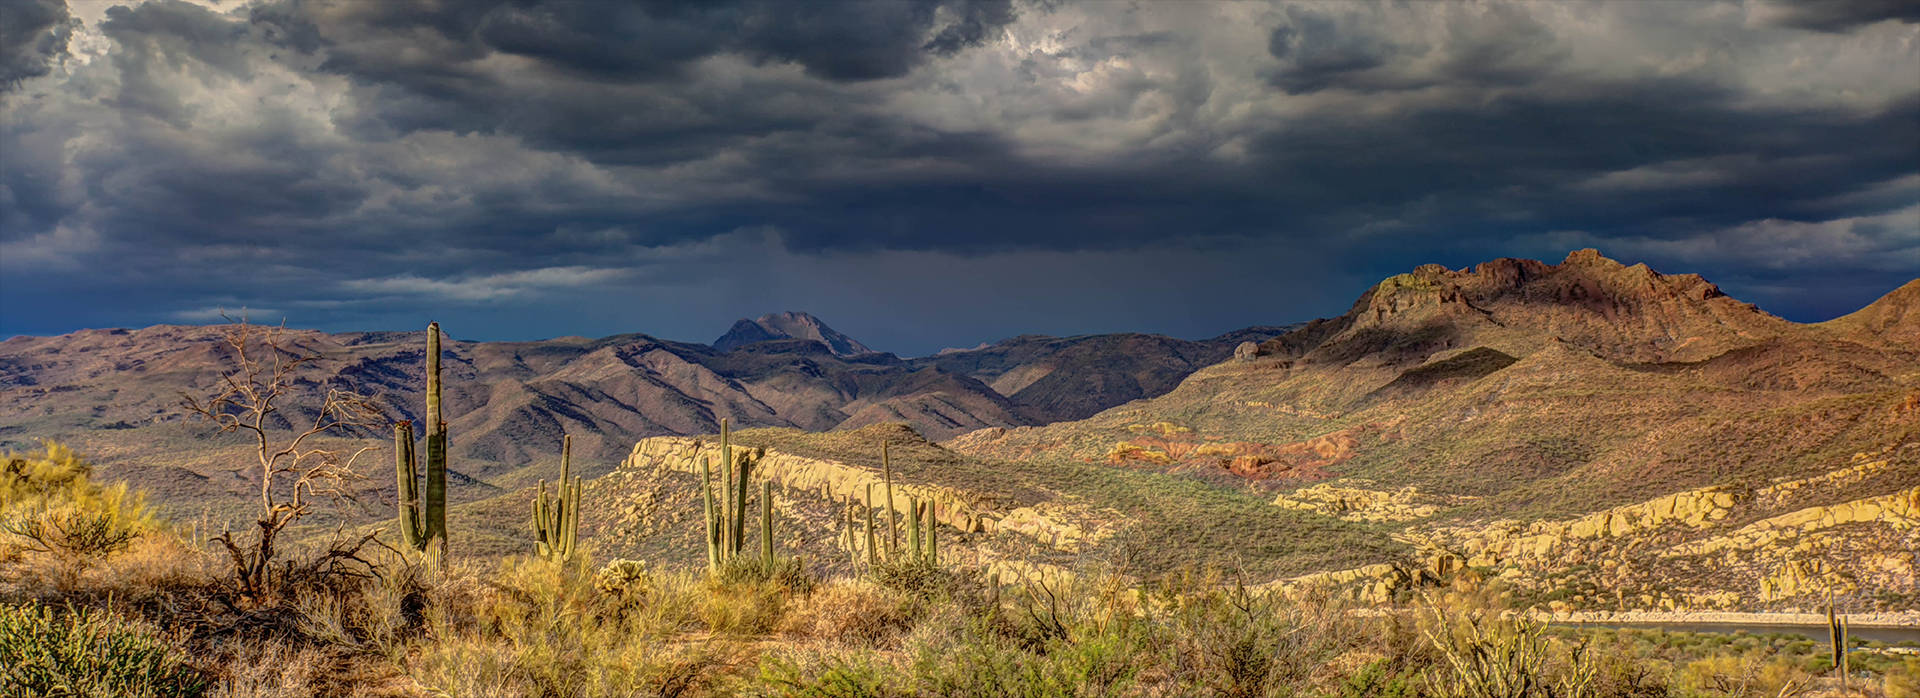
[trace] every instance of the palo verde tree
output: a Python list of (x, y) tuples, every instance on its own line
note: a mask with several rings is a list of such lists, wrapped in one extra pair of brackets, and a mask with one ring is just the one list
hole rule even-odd
[[(383, 413), (370, 398), (336, 385), (310, 390), (296, 374), (322, 357), (296, 345), (283, 326), (256, 327), (242, 319), (221, 329), (226, 368), (207, 396), (183, 395), (183, 405), (190, 414), (217, 424), (219, 433), (241, 433), (251, 441), (254, 462), (242, 467), (256, 480), (258, 495), (256, 522), (247, 534), (226, 529), (211, 541), (221, 543), (231, 558), (234, 584), (242, 597), (257, 602), (273, 595), (277, 536), (312, 511), (314, 497), (348, 498), (347, 483), (358, 478), (353, 463), (373, 446), (348, 449), (325, 441), (327, 436), (362, 437), (384, 421)], [(318, 398), (320, 404), (304, 414), (289, 409), (289, 400)], [(333, 548), (329, 556), (351, 557), (358, 545), (347, 549)]]

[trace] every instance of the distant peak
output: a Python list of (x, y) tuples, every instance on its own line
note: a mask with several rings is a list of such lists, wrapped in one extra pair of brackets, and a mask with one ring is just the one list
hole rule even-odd
[(713, 345), (717, 351), (728, 352), (739, 347), (760, 342), (787, 339), (811, 340), (824, 344), (834, 355), (849, 356), (872, 353), (871, 349), (850, 337), (831, 328), (818, 318), (806, 312), (786, 311), (763, 315), (754, 320), (742, 319), (737, 321), (728, 332), (715, 341)]
[(1604, 256), (1599, 250), (1592, 248), (1585, 248), (1570, 252), (1560, 266), (1617, 268), (1625, 266), (1618, 262)]

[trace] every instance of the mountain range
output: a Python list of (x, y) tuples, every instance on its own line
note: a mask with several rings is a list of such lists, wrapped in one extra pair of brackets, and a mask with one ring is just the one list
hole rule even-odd
[[(1379, 281), (1341, 315), (1286, 327), (1255, 327), (1196, 342), (1153, 335), (1028, 336), (911, 359), (874, 351), (800, 312), (740, 321), (712, 346), (632, 335), (523, 342), (449, 342), (444, 348), (455, 488), (454, 532), (477, 555), (524, 549), (527, 484), (551, 472), (562, 433), (574, 435), (575, 471), (589, 475), (582, 531), (603, 553), (690, 563), (700, 552), (690, 521), (700, 516), (695, 454), (706, 453), (722, 416), (736, 424), (735, 443), (768, 449), (763, 477), (775, 482), (796, 549), (829, 566), (847, 557), (836, 545), (841, 509), (879, 476), (884, 444), (900, 486), (938, 504), (955, 554), (1025, 569), (1103, 559), (1149, 576), (1209, 564), (1288, 584), (1330, 579), (1376, 596), (1470, 568), (1505, 577), (1523, 593), (1570, 608), (1802, 609), (1830, 589), (1864, 609), (1920, 604), (1920, 278), (1858, 311), (1823, 323), (1792, 323), (1732, 297), (1696, 274), (1665, 274), (1581, 249), (1558, 263), (1504, 258), (1458, 270), (1431, 264)], [(62, 438), (178, 513), (224, 501), (245, 504), (244, 444), (185, 421), (178, 396), (211, 388), (225, 360), (217, 327), (161, 326), (0, 341), (0, 439)], [(286, 332), (292, 347), (328, 358), (298, 376), (307, 390), (346, 385), (387, 398), (395, 418), (415, 418), (424, 362), (422, 332)], [(368, 509), (346, 519), (367, 523), (391, 516), (385, 475), (367, 480)]]
[[(986, 427), (1029, 425), (1089, 416), (1105, 408), (1171, 390), (1188, 372), (1223, 359), (1246, 338), (1273, 336), (1286, 328), (1251, 328), (1198, 342), (1144, 334), (1057, 337), (1023, 336), (969, 350), (910, 360), (872, 350), (805, 313), (787, 312), (741, 321), (711, 346), (631, 334), (593, 339), (569, 337), (527, 342), (446, 341), (443, 358), (456, 483), (508, 487), (517, 484), (516, 471), (557, 451), (562, 434), (574, 435), (574, 450), (589, 475), (605, 471), (640, 437), (713, 433), (725, 417), (741, 428), (784, 427), (818, 431), (900, 421), (935, 439)], [(137, 482), (152, 482), (163, 499), (195, 500), (209, 481), (224, 489), (243, 489), (243, 479), (214, 463), (225, 455), (205, 424), (188, 423), (181, 396), (205, 392), (228, 366), (221, 326), (160, 325), (141, 329), (86, 330), (53, 337), (16, 337), (0, 342), (0, 445), (19, 449), (45, 437), (69, 442)], [(326, 387), (346, 386), (382, 399), (395, 419), (418, 419), (424, 368), (424, 332), (323, 332), (285, 329), (287, 349), (324, 357), (299, 373), (307, 399)], [(286, 400), (289, 423), (309, 418), (314, 399)]]

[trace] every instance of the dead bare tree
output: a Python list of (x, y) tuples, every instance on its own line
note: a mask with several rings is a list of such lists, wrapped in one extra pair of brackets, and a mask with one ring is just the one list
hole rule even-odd
[(351, 498), (346, 484), (358, 478), (352, 467), (359, 456), (377, 447), (368, 445), (346, 455), (345, 450), (318, 445), (325, 435), (359, 436), (386, 422), (383, 411), (369, 398), (349, 390), (328, 387), (311, 423), (289, 419), (282, 413), (283, 402), (301, 393), (294, 374), (302, 367), (322, 357), (296, 349), (287, 338), (285, 326), (254, 326), (242, 319), (222, 329), (230, 365), (210, 396), (183, 395), (183, 406), (193, 415), (217, 423), (220, 433), (245, 433), (253, 439), (258, 464), (249, 466), (259, 477), (259, 509), (254, 536), (239, 536), (229, 528), (210, 540), (222, 544), (231, 558), (235, 585), (243, 598), (259, 602), (273, 595), (272, 581), (276, 539), (289, 526), (310, 513), (314, 497)]

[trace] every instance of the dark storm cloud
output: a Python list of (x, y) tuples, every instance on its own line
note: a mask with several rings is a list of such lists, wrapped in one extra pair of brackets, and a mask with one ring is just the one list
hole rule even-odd
[(1412, 34), (1401, 36), (1379, 30), (1372, 17), (1340, 13), (1334, 8), (1307, 5), (1288, 7), (1283, 21), (1269, 36), (1268, 51), (1280, 64), (1269, 73), (1272, 84), (1293, 95), (1332, 89), (1359, 91), (1410, 90), (1445, 85), (1525, 85), (1552, 74), (1552, 69), (1568, 56), (1550, 30), (1519, 7), (1494, 5), (1488, 12), (1469, 17), (1446, 17), (1437, 29), (1444, 31), (1443, 40)]
[(1791, 2), (1777, 2), (1774, 7), (1775, 15), (1771, 20), (1779, 25), (1824, 32), (1843, 32), (1859, 26), (1890, 20), (1906, 23), (1920, 22), (1920, 4), (1904, 0), (1795, 0)]
[(24, 79), (46, 75), (52, 63), (67, 53), (73, 23), (64, 0), (0, 0), (0, 92), (12, 90)]
[[(254, 8), (252, 18), (280, 26), (293, 45), (309, 50), (322, 45), (332, 50), (330, 68), (371, 78), (399, 82), (428, 92), (443, 79), (473, 70), (466, 64), (495, 53), (526, 57), (552, 69), (610, 81), (646, 81), (678, 76), (687, 63), (722, 53), (739, 53), (758, 60), (797, 63), (813, 75), (840, 82), (903, 76), (931, 55), (949, 55), (978, 44), (994, 29), (1013, 21), (1015, 14), (1009, 0), (923, 0), (857, 3), (796, 3), (777, 0), (731, 0), (711, 2), (561, 2), (540, 4), (499, 0), (460, 0), (438, 3), (367, 3), (348, 5), (322, 0), (292, 0)], [(409, 41), (421, 57), (395, 61), (391, 49)]]
[[(235, 7), (153, 0), (91, 17), (62, 72), (30, 78), (35, 98), (10, 101), (0, 122), (0, 266), (53, 272), (44, 299), (7, 293), (4, 332), (208, 317), (216, 305), (274, 308), (314, 324), (356, 328), (443, 306), (467, 309), (497, 337), (643, 330), (705, 340), (736, 316), (812, 299), (811, 311), (881, 312), (870, 298), (903, 299), (976, 318), (966, 329), (862, 339), (914, 352), (1019, 331), (1121, 330), (1128, 315), (1105, 304), (1157, 310), (1135, 328), (1207, 331), (1339, 311), (1367, 278), (1433, 260), (1459, 265), (1514, 253), (1556, 257), (1571, 246), (1600, 246), (1673, 271), (1705, 270), (1795, 302), (1806, 319), (1860, 305), (1868, 290), (1920, 274), (1920, 55), (1920, 28), (1849, 5), (1847, 21), (1795, 19), (1767, 5), (1567, 3), (1302, 4), (907, 2), (867, 3), (364, 2), (269, 0)], [(77, 271), (124, 261), (103, 291)], [(1751, 251), (1761, 237), (1795, 261), (1785, 268)], [(939, 300), (955, 292), (1016, 322)], [(1046, 318), (1103, 318), (1088, 325), (1045, 327)], [(566, 317), (601, 317), (595, 327), (564, 327)]]

